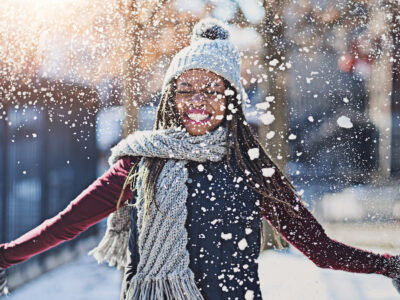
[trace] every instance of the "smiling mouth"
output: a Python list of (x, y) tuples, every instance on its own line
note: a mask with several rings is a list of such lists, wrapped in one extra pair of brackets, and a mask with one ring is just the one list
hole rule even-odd
[(211, 114), (206, 113), (208, 114), (201, 113), (203, 114), (195, 113), (185, 113), (185, 119), (190, 122), (192, 123), (199, 124), (205, 123), (211, 118)]

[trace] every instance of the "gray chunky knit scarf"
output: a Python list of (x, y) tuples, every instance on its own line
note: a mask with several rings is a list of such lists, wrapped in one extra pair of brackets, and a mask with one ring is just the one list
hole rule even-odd
[[(203, 298), (195, 283), (193, 271), (189, 269), (189, 254), (186, 248), (188, 240), (185, 224), (187, 216), (186, 202), (188, 194), (186, 183), (188, 176), (188, 171), (184, 164), (188, 161), (195, 161), (200, 162), (221, 160), (226, 152), (226, 130), (222, 126), (215, 131), (199, 136), (191, 136), (187, 132), (174, 128), (165, 130), (149, 131), (138, 131), (128, 136), (111, 149), (112, 153), (109, 159), (109, 165), (113, 164), (120, 158), (127, 155), (142, 157), (139, 166), (138, 175), (136, 179), (137, 199), (135, 204), (138, 212), (137, 227), (139, 231), (138, 247), (140, 256), (137, 272), (132, 279), (126, 292), (126, 299), (161, 299), (194, 300)], [(107, 261), (111, 267), (116, 264), (118, 268), (127, 266), (130, 253), (128, 248), (130, 223), (129, 204), (119, 209), (120, 216), (115, 212), (108, 217), (106, 234), (98, 246), (88, 253), (93, 255), (99, 263)], [(145, 157), (159, 157), (168, 159), (158, 178), (155, 195), (155, 199), (161, 213), (156, 209), (153, 200), (147, 221), (143, 223), (144, 205), (143, 175), (144, 161)]]

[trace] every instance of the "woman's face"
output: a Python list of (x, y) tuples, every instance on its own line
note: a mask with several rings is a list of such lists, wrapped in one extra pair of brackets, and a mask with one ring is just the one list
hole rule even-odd
[(212, 72), (200, 69), (193, 69), (184, 72), (177, 78), (175, 104), (177, 111), (187, 131), (192, 135), (202, 135), (218, 127), (222, 122), (224, 118), (226, 106), (225, 90), (224, 81), (222, 77)]

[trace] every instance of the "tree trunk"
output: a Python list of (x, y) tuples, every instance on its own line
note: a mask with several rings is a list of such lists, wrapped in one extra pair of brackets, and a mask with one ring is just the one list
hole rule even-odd
[(391, 176), (400, 177), (400, 153), (398, 149), (400, 148), (400, 19), (400, 10), (398, 6), (394, 4), (392, 7), (393, 18), (391, 31), (393, 40), (393, 49), (392, 58), (393, 62), (392, 67), (392, 91), (391, 102), (392, 124), (391, 156)]
[(124, 62), (123, 85), (123, 91), (122, 96), (125, 109), (125, 117), (123, 125), (123, 138), (134, 131), (138, 128), (137, 118), (138, 110), (141, 101), (140, 96), (141, 92), (140, 81), (140, 58), (143, 35), (143, 30), (142, 26), (133, 16), (138, 15), (135, 12), (135, 3), (132, 3), (129, 8), (125, 8), (131, 13), (126, 14), (126, 32), (129, 39), (129, 44), (128, 49), (129, 53), (125, 62)]
[[(264, 46), (264, 61), (267, 71), (267, 80), (264, 80), (264, 87), (267, 91), (268, 96), (274, 96), (275, 100), (271, 104), (271, 112), (275, 117), (274, 123), (267, 125), (261, 125), (258, 131), (261, 142), (266, 148), (268, 154), (277, 166), (283, 171), (287, 160), (287, 146), (286, 137), (287, 129), (286, 100), (285, 96), (286, 88), (286, 74), (285, 70), (279, 70), (280, 65), (285, 66), (285, 47), (278, 47), (279, 43), (283, 40), (284, 26), (282, 18), (284, 3), (272, 2), (266, 2), (264, 5), (266, 14), (265, 18), (258, 29), (258, 32), (262, 35)], [(272, 234), (273, 230), (270, 224), (264, 221), (264, 242), (263, 249), (276, 248), (278, 245)], [(275, 131), (275, 136), (269, 140), (265, 137), (269, 131)], [(270, 66), (269, 62), (276, 59), (280, 62), (274, 67)], [(288, 243), (281, 237), (280, 240), (284, 247), (288, 247)]]

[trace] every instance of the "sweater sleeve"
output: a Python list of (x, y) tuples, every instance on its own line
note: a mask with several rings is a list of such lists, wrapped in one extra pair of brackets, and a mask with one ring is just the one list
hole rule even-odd
[(382, 254), (378, 254), (347, 245), (328, 237), (320, 223), (315, 218), (307, 208), (303, 205), (301, 201), (295, 200), (294, 205), (303, 219), (293, 217), (284, 209), (282, 203), (263, 203), (263, 216), (270, 224), (276, 228), (279, 223), (281, 227), (280, 233), (288, 242), (299, 250), (315, 264), (319, 267), (358, 273), (370, 273), (381, 274), (393, 278), (399, 273), (398, 266), (393, 263), (394, 256), (386, 253)]
[[(37, 254), (38, 254), (63, 242), (72, 239), (116, 210), (116, 205), (124, 183), (134, 159), (134, 158), (127, 156), (120, 159), (103, 174), (83, 191), (63, 210), (53, 217), (44, 221), (39, 225), (13, 241), (4, 244), (0, 244), (0, 268), (7, 268), (13, 265), (24, 261)], [(128, 187), (124, 193), (122, 204), (131, 197), (131, 191)]]

